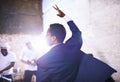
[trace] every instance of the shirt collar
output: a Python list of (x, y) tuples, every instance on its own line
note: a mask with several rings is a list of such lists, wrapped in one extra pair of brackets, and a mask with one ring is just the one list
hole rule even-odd
[(52, 48), (58, 45), (62, 44), (63, 43), (58, 43), (51, 46), (51, 48)]

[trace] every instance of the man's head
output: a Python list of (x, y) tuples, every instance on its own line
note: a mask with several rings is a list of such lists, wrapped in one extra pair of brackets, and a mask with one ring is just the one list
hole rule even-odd
[(3, 43), (0, 45), (1, 53), (4, 55), (2, 56), (7, 56), (8, 52), (8, 51), (10, 47), (7, 43)]
[(50, 24), (50, 26), (47, 32), (47, 35), (48, 45), (50, 45), (50, 46), (58, 43), (62, 43), (64, 40), (66, 35), (66, 31), (63, 25), (62, 25), (58, 23), (53, 23), (55, 24)]
[(29, 41), (24, 44), (26, 45), (28, 49), (32, 49), (33, 47), (32, 48), (32, 43)]

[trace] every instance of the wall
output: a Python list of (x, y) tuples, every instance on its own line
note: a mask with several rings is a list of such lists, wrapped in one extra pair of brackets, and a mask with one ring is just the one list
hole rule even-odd
[(38, 33), (42, 32), (42, 9), (41, 7), (42, 5), (40, 0), (0, 0), (0, 27), (1, 31), (0, 29), (0, 34), (16, 34), (20, 33), (29, 34), (27, 33), (32, 34), (40, 34)]
[(109, 64), (113, 67), (117, 69), (115, 70), (118, 70), (118, 73), (114, 74), (114, 76), (113, 77), (117, 80), (115, 81), (120, 81), (120, 68), (119, 64), (120, 60), (119, 61), (120, 55), (119, 56), (120, 52), (120, 42), (119, 44), (120, 40), (119, 38), (120, 36), (120, 14), (119, 16), (120, 8), (120, 1), (118, 0), (99, 0), (101, 1), (95, 0), (90, 0), (90, 28), (94, 29), (92, 31), (94, 34), (94, 42), (96, 45), (96, 47), (94, 47), (95, 53), (103, 60)]

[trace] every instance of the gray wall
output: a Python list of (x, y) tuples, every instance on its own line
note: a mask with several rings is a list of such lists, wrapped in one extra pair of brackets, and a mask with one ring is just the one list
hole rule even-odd
[(120, 58), (119, 60), (120, 56), (120, 42), (119, 44), (120, 40), (119, 38), (120, 36), (120, 13), (119, 15), (120, 11), (120, 1), (118, 0), (90, 0), (90, 28), (92, 28), (92, 31), (94, 35), (94, 42), (96, 45), (94, 48), (94, 49), (96, 53), (96, 55), (98, 55), (101, 59), (109, 64), (115, 68), (119, 72), (115, 74), (114, 75), (113, 77), (118, 81), (120, 81), (120, 64), (119, 66)]
[(26, 34), (30, 33), (28, 34), (40, 34), (38, 33), (42, 32), (42, 10), (41, 6), (42, 8), (41, 0), (0, 0), (0, 27), (1, 31), (0, 29), (0, 34), (19, 34), (21, 33)]

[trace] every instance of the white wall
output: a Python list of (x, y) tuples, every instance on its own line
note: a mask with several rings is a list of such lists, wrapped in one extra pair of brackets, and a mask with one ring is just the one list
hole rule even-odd
[(115, 74), (115, 78), (120, 81), (120, 68), (119, 64), (120, 60), (119, 57), (120, 59), (120, 42), (119, 44), (120, 40), (119, 38), (120, 36), (120, 14), (119, 16), (120, 8), (120, 1), (118, 0), (91, 0), (90, 5), (90, 28), (94, 29), (93, 30), (93, 32), (95, 36), (94, 41), (96, 45), (95, 49), (96, 53), (97, 54), (103, 59), (118, 70), (118, 73)]
[[(88, 53), (93, 53), (94, 56), (102, 60), (110, 65), (115, 68), (118, 72), (115, 74), (113, 74), (113, 76), (116, 81), (116, 82), (120, 82), (120, 64), (119, 66), (120, 60), (120, 39), (119, 40), (120, 34), (120, 14), (119, 16), (120, 10), (120, 0), (73, 0), (44, 0), (43, 3), (43, 19), (44, 31), (45, 33), (47, 29), (49, 24), (51, 23), (58, 22), (63, 24), (67, 27), (66, 22), (56, 16), (56, 14), (55, 10), (53, 10), (52, 6), (56, 4), (60, 7), (60, 9), (64, 11), (70, 18), (72, 18), (82, 32), (83, 34), (83, 41), (84, 41), (82, 49), (83, 50)], [(67, 30), (68, 34), (66, 40), (69, 36), (70, 37), (71, 34), (68, 29)]]

